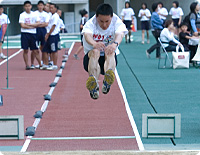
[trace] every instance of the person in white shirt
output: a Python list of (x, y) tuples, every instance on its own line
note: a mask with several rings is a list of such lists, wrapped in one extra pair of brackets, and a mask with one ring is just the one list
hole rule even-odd
[(179, 46), (183, 46), (176, 38), (175, 40), (174, 33), (175, 29), (174, 25), (173, 20), (167, 20), (165, 23), (165, 27), (167, 28), (165, 28), (161, 31), (160, 38), (161, 42), (162, 42), (164, 47), (166, 50), (167, 51), (176, 51), (176, 47), (177, 45)]
[(149, 36), (149, 28), (150, 30), (149, 22), (151, 15), (150, 11), (147, 7), (147, 4), (146, 3), (142, 3), (142, 7), (139, 11), (138, 17), (142, 18), (140, 19), (141, 23), (142, 33), (142, 44), (144, 44), (145, 32), (146, 29), (147, 39), (147, 43), (150, 43)]
[(48, 14), (50, 18), (52, 15), (50, 11), (50, 2), (48, 2), (45, 4), (44, 11), (46, 11)]
[(40, 67), (41, 67), (41, 61), (38, 49), (37, 38), (36, 31), (36, 27), (38, 27), (40, 23), (40, 21), (39, 16), (35, 13), (31, 11), (32, 6), (30, 1), (25, 1), (24, 3), (24, 7), (25, 11), (24, 12), (20, 14), (19, 21), (21, 28), (21, 46), (24, 51), (23, 56), (26, 67), (25, 69), (27, 70), (31, 69), (28, 64), (28, 52), (29, 48), (34, 53)]
[(60, 7), (57, 7), (57, 14), (59, 15), (60, 19), (59, 18), (60, 30), (62, 32), (66, 32), (65, 27), (65, 25), (61, 17), (62, 15), (62, 10), (58, 8)]
[(1, 38), (0, 43), (0, 58), (5, 59), (8, 57), (4, 55), (2, 51), (2, 45), (4, 41), (4, 37), (7, 29), (7, 25), (10, 24), (10, 21), (7, 15), (3, 13), (4, 11), (3, 7), (4, 6), (0, 5), (0, 40)]
[(169, 14), (170, 15), (172, 16), (172, 19), (174, 23), (175, 28), (176, 26), (176, 30), (175, 34), (178, 34), (178, 30), (179, 26), (180, 25), (182, 20), (182, 16), (184, 15), (182, 8), (179, 7), (179, 2), (177, 1), (175, 1), (171, 4), (174, 6), (170, 9)]
[[(46, 41), (43, 48), (42, 52), (44, 52), (44, 63), (45, 65), (43, 69), (52, 70), (57, 70), (58, 68), (57, 64), (58, 52), (57, 52), (59, 49), (59, 37), (60, 27), (59, 20), (60, 18), (58, 14), (57, 13), (57, 8), (56, 4), (52, 3), (50, 3), (50, 11), (52, 14), (51, 18), (50, 18), (48, 26), (45, 28), (47, 28), (47, 32), (45, 36), (45, 41)], [(48, 67), (47, 68), (48, 62), (48, 53), (50, 53), (52, 55), (53, 65)]]
[[(44, 9), (45, 5), (43, 1), (38, 1), (37, 7), (38, 9), (39, 10), (35, 11), (36, 15), (37, 13), (40, 19), (40, 23), (36, 29), (37, 35), (38, 46), (39, 44), (40, 46), (40, 51), (42, 50), (45, 42), (46, 28), (48, 25), (50, 17), (47, 12), (44, 11)], [(31, 58), (31, 63), (33, 64), (30, 66), (34, 68), (34, 59), (35, 57), (32, 53)], [(42, 61), (43, 59), (44, 55), (43, 57), (42, 55)], [(36, 67), (37, 69), (37, 66)]]
[[(88, 16), (88, 12), (84, 9), (82, 10), (80, 10), (79, 13), (80, 14), (82, 18), (81, 17), (80, 28), (80, 33), (82, 32), (83, 28), (83, 27), (87, 21)], [(81, 34), (81, 45), (75, 53), (74, 55), (73, 55), (76, 60), (80, 59), (79, 58), (78, 55), (83, 49), (83, 40), (82, 42), (83, 35)]]
[[(122, 10), (121, 14), (123, 23), (125, 24), (127, 29), (128, 29), (129, 33), (128, 31), (129, 39), (129, 44), (131, 41), (131, 30), (132, 32), (131, 27), (131, 25), (134, 25), (134, 18), (133, 18), (135, 14), (133, 10), (130, 5), (130, 2), (125, 2), (125, 8), (123, 9)], [(127, 39), (127, 35), (125, 35), (126, 44), (128, 42)]]
[(165, 9), (162, 2), (158, 2), (158, 12), (160, 19), (164, 20), (163, 21), (163, 25), (164, 24), (168, 15), (168, 12), (166, 8)]
[(125, 25), (117, 15), (113, 13), (112, 7), (108, 4), (101, 4), (96, 8), (96, 13), (91, 19), (87, 21), (83, 28), (82, 33), (84, 35), (83, 40), (83, 44), (85, 55), (83, 60), (84, 68), (89, 74), (89, 77), (86, 83), (86, 86), (90, 93), (91, 99), (98, 99), (99, 95), (99, 86), (98, 81), (100, 73), (104, 76), (102, 91), (105, 95), (109, 92), (110, 88), (114, 81), (115, 77), (114, 71), (117, 64), (116, 52), (120, 50), (118, 50), (118, 46), (121, 42), (125, 34), (129, 33), (128, 32)]

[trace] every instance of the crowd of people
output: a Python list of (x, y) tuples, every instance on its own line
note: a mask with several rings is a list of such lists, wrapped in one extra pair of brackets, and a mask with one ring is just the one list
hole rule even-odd
[[(148, 8), (146, 3), (142, 3), (141, 8), (139, 11), (138, 16), (141, 22), (142, 36), (142, 44), (146, 43), (145, 42), (145, 32), (146, 30), (147, 43), (150, 43), (149, 36), (149, 31), (151, 27), (153, 36), (155, 37), (156, 43), (146, 50), (146, 54), (149, 59), (151, 53), (156, 49), (156, 58), (160, 58), (160, 43), (158, 39), (159, 37), (164, 46), (167, 51), (176, 51), (176, 46), (180, 46), (184, 47), (185, 51), (190, 51), (190, 61), (195, 65), (196, 62), (191, 61), (197, 50), (199, 37), (200, 27), (200, 17), (199, 13), (200, 9), (198, 2), (192, 2), (190, 6), (190, 13), (186, 15), (184, 19), (183, 18), (184, 13), (181, 7), (179, 7), (179, 2), (175, 0), (172, 4), (172, 8), (168, 11), (164, 6), (162, 2), (154, 3), (152, 5), (152, 15)], [(126, 26), (129, 31), (131, 28), (131, 23), (133, 26), (134, 22), (133, 17), (135, 14), (133, 10), (130, 6), (130, 2), (125, 2), (125, 8), (121, 11), (122, 20)], [(131, 32), (129, 34), (129, 43), (130, 41)], [(125, 41), (127, 44), (127, 36)], [(123, 19), (129, 19), (128, 20)]]
[[(45, 3), (41, 0), (37, 4), (37, 10), (32, 12), (32, 5), (30, 1), (25, 1), (23, 7), (24, 5), (24, 10), (19, 16), (19, 23), (21, 27), (21, 47), (23, 50), (23, 56), (25, 64), (25, 69), (28, 70), (37, 68), (44, 70), (54, 70), (58, 69), (57, 62), (58, 55), (58, 51), (60, 48), (60, 37), (59, 35), (60, 31), (66, 29), (63, 20), (61, 19), (62, 11), (58, 8), (56, 4), (52, 3)], [(2, 45), (7, 26), (10, 22), (10, 21), (7, 15), (3, 13), (3, 6), (0, 6), (0, 23), (1, 21), (0, 36), (1, 40), (0, 45), (0, 58), (4, 59), (8, 58), (2, 52)], [(29, 57), (28, 52), (31, 51), (31, 63), (29, 63)], [(38, 65), (34, 65), (34, 60), (37, 59)]]
[[(155, 44), (150, 48), (146, 51), (147, 57), (150, 58), (150, 54), (156, 49), (156, 57), (160, 59), (160, 44), (158, 39), (160, 36), (160, 39), (166, 51), (176, 51), (176, 46), (184, 47), (185, 52), (186, 51), (190, 51), (190, 61), (194, 66), (196, 62), (191, 60), (192, 59), (196, 53), (198, 45), (199, 39), (198, 27), (200, 26), (198, 20), (200, 20), (199, 12), (200, 10), (199, 4), (196, 2), (191, 3), (190, 8), (190, 12), (183, 20), (182, 18), (183, 12), (181, 8), (179, 6), (178, 8), (179, 4), (177, 1), (173, 2), (173, 7), (168, 14), (172, 14), (172, 19), (167, 19), (169, 20), (163, 21), (159, 16), (159, 7), (157, 3), (152, 4), (152, 10), (154, 11), (151, 18), (152, 34), (153, 34), (156, 40), (156, 44)], [(176, 16), (179, 12), (180, 17)], [(173, 13), (175, 9), (176, 7), (176, 11), (177, 12)]]

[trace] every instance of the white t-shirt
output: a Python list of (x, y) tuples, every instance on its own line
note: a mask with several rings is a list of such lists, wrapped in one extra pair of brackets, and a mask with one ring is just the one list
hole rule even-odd
[[(93, 39), (96, 41), (102, 41), (106, 45), (110, 44), (114, 42), (115, 34), (115, 33), (119, 33), (124, 32), (122, 33), (126, 34), (128, 33), (128, 29), (127, 31), (126, 27), (119, 17), (115, 14), (114, 13), (111, 22), (109, 26), (106, 30), (103, 30), (99, 25), (96, 18), (96, 15), (94, 15), (91, 19), (87, 21), (83, 28), (82, 33), (82, 34), (86, 33), (90, 33), (93, 34)], [(93, 49), (93, 47), (89, 44), (86, 41), (84, 37), (83, 38), (83, 42), (84, 50), (85, 54), (89, 52), (89, 51)], [(116, 52), (117, 55), (119, 52), (118, 47), (115, 52)]]
[(10, 21), (7, 15), (3, 13), (0, 15), (0, 25), (7, 24), (11, 23), (10, 22)]
[(60, 17), (59, 20), (59, 27), (63, 29), (65, 28), (65, 26), (63, 21)]
[(165, 43), (163, 43), (163, 45), (165, 48), (169, 46), (170, 45), (166, 43), (169, 43), (171, 41), (172, 41), (178, 44), (181, 43), (179, 41), (175, 39), (174, 34), (175, 33), (170, 32), (168, 28), (164, 28), (161, 32), (160, 36), (160, 40), (163, 42), (167, 42)]
[(46, 27), (47, 31), (47, 33), (49, 33), (51, 28), (52, 28), (53, 25), (56, 25), (54, 30), (51, 34), (51, 35), (55, 35), (59, 33), (60, 31), (60, 27), (59, 20), (60, 18), (58, 14), (56, 13), (54, 13), (50, 18), (48, 26)]
[[(139, 12), (138, 17), (141, 17), (140, 21), (147, 21), (151, 19), (149, 18), (147, 18), (151, 16), (151, 13), (149, 9), (145, 9), (144, 11), (144, 9), (140, 9)], [(145, 15), (142, 16), (142, 14), (144, 14), (145, 12)]]
[(182, 8), (179, 7), (177, 8), (172, 7), (169, 12), (169, 15), (172, 15), (172, 19), (176, 19), (181, 18), (179, 17), (184, 15)]
[(132, 20), (132, 16), (136, 15), (135, 14), (132, 8), (124, 8), (123, 10), (122, 8), (121, 16), (125, 17), (124, 18), (124, 20)]
[(48, 23), (50, 18), (50, 17), (47, 12), (44, 11), (40, 12), (37, 10), (34, 12), (37, 13), (40, 19), (40, 23)]
[[(164, 17), (167, 16), (168, 14), (168, 12), (166, 8), (162, 7), (163, 8), (159, 8), (158, 13), (163, 14), (158, 16), (160, 17), (160, 19), (166, 20), (166, 17)], [(165, 16), (162, 16), (162, 15), (166, 15)]]
[[(41, 20), (40, 19), (39, 17), (35, 12), (31, 11), (29, 14), (24, 11), (24, 12), (20, 14), (19, 21), (19, 23), (28, 23), (26, 24), (30, 23), (33, 24)], [(28, 33), (36, 34), (36, 28), (31, 29), (27, 29), (21, 28), (21, 32)]]

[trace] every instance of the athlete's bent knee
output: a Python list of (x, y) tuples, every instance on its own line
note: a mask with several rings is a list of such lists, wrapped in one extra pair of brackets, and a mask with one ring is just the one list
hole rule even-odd
[(89, 58), (95, 58), (96, 59), (100, 57), (100, 51), (96, 49), (94, 49), (90, 51), (89, 52), (88, 54)]

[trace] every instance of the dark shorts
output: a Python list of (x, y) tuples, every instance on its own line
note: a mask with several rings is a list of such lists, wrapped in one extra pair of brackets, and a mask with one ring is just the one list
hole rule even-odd
[[(104, 69), (105, 56), (100, 56), (99, 61), (99, 63), (101, 71), (100, 73), (103, 75), (105, 74)], [(89, 60), (88, 53), (84, 56), (83, 60), (83, 64), (84, 68), (88, 73), (88, 71)], [(117, 57), (115, 53), (115, 57), (116, 65), (117, 67)]]
[(149, 21), (141, 21), (141, 26), (142, 30), (149, 30)]
[(83, 47), (83, 40), (82, 42), (83, 36), (81, 33), (81, 44)]
[(45, 27), (39, 27), (35, 30), (37, 30), (37, 36), (38, 46), (40, 42), (40, 46), (41, 44), (43, 46), (45, 43), (45, 36), (47, 32)]
[(175, 27), (178, 28), (179, 27), (178, 22), (179, 22), (179, 18), (175, 19), (172, 19)]
[(61, 50), (61, 41), (59, 33), (58, 36), (58, 50)]
[(47, 41), (47, 43), (46, 41), (42, 50), (42, 52), (45, 52), (50, 53), (57, 52), (59, 49), (59, 43), (60, 45), (59, 36), (58, 34), (56, 35), (50, 35)]
[(124, 20), (123, 23), (127, 26), (125, 27), (129, 30), (131, 30), (132, 21), (130, 20)]
[(21, 48), (27, 50), (30, 48), (30, 50), (34, 50), (38, 49), (37, 39), (37, 35), (35, 34), (27, 33), (23, 33), (22, 31), (21, 36)]

